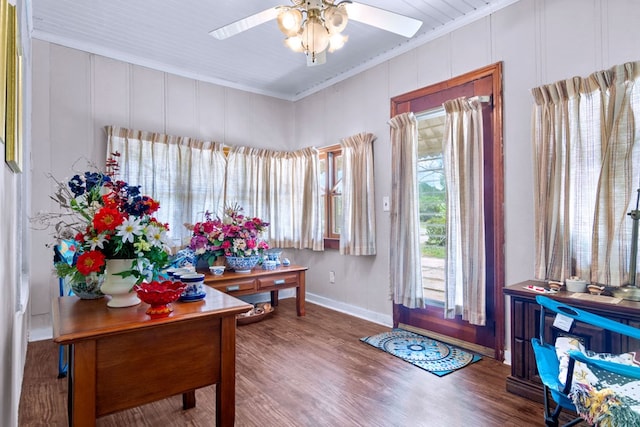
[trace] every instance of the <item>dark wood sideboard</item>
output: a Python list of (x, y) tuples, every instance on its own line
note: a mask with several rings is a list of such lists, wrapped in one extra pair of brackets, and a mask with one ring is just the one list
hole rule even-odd
[(264, 270), (260, 268), (255, 268), (249, 273), (238, 273), (226, 271), (220, 276), (216, 276), (208, 272), (205, 273), (204, 283), (209, 286), (217, 290), (236, 297), (238, 296), (269, 292), (271, 299), (271, 306), (278, 306), (278, 291), (283, 289), (292, 288), (296, 288), (296, 308), (298, 316), (305, 316), (305, 295), (306, 291), (305, 274), (308, 268), (304, 266), (291, 265), (278, 267), (274, 270)]
[[(526, 281), (503, 288), (510, 301), (511, 335), (511, 375), (507, 378), (506, 387), (507, 391), (542, 403), (543, 389), (537, 370), (533, 350), (531, 346), (531, 338), (539, 336), (540, 326), (540, 307), (534, 299), (540, 293), (525, 289), (529, 285), (545, 287), (546, 283), (538, 281)], [(640, 328), (640, 303), (624, 300), (616, 304), (608, 303), (609, 298), (601, 297), (596, 301), (575, 298), (573, 293), (562, 291), (555, 294), (543, 294), (549, 297), (567, 304), (616, 321)], [(569, 334), (582, 340), (587, 348), (597, 352), (620, 353), (628, 351), (640, 350), (640, 341), (626, 337), (588, 325), (575, 324)], [(545, 313), (545, 340), (552, 341), (562, 332), (552, 328), (554, 313)]]

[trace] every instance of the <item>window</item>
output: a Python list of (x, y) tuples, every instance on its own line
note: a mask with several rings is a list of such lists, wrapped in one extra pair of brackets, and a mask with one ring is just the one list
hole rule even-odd
[(638, 279), (637, 258), (637, 236), (634, 230), (634, 214), (638, 209), (638, 179), (640, 171), (639, 129), (637, 123), (640, 112), (640, 61), (615, 66), (610, 69), (596, 72), (587, 77), (574, 77), (532, 89), (534, 100), (533, 112), (535, 223), (535, 244), (536, 248), (535, 277), (542, 280), (563, 280), (573, 275), (593, 283), (616, 287), (628, 284), (636, 285)]
[(325, 242), (325, 248), (338, 249), (339, 245), (340, 231), (340, 226), (342, 218), (342, 175), (343, 171), (342, 158), (342, 152), (339, 145), (336, 145), (320, 149), (320, 176), (321, 194), (323, 218), (323, 234)]

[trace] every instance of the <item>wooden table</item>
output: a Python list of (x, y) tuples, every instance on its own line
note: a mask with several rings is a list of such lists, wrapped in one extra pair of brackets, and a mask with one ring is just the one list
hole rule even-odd
[(195, 407), (195, 389), (216, 384), (216, 426), (233, 426), (235, 415), (235, 349), (236, 315), (250, 309), (251, 305), (208, 287), (202, 301), (173, 303), (174, 312), (168, 317), (152, 320), (145, 312), (148, 306), (145, 302), (129, 308), (107, 308), (105, 299), (81, 300), (74, 296), (56, 298), (53, 303), (54, 342), (70, 345), (68, 386), (69, 426), (94, 426), (97, 417), (144, 404), (178, 394), (183, 394), (183, 409)]
[(225, 271), (223, 275), (219, 276), (214, 275), (209, 272), (205, 272), (205, 284), (218, 290), (233, 296), (249, 295), (259, 293), (270, 292), (271, 304), (274, 307), (278, 305), (278, 291), (287, 288), (296, 288), (296, 307), (298, 316), (305, 316), (305, 273), (308, 268), (303, 266), (292, 265), (287, 267), (283, 266), (279, 267), (274, 270), (264, 270), (259, 267), (254, 269), (249, 273), (238, 273)]

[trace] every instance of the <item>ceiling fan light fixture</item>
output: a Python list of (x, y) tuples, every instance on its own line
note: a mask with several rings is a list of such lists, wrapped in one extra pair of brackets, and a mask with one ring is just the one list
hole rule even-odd
[(286, 37), (284, 44), (295, 52), (303, 52), (307, 57), (307, 64), (312, 66), (325, 63), (327, 51), (332, 52), (342, 47), (349, 38), (341, 34), (350, 20), (359, 22), (409, 38), (413, 37), (421, 26), (422, 21), (379, 8), (360, 3), (354, 0), (290, 0), (293, 6), (274, 6), (209, 32), (211, 35), (222, 40), (271, 20), (277, 20), (278, 27)]
[(314, 54), (324, 51), (329, 46), (329, 32), (317, 16), (311, 15), (304, 24), (301, 33), (302, 45), (305, 51)]
[(328, 30), (332, 34), (336, 34), (341, 32), (345, 29), (348, 22), (348, 15), (344, 3), (338, 6), (328, 5), (323, 14), (324, 22)]
[(334, 34), (330, 36), (329, 48), (328, 50), (329, 52), (333, 52), (342, 48), (347, 41), (348, 39), (348, 35), (344, 35), (337, 33), (339, 34)]
[(292, 37), (298, 34), (300, 30), (302, 22), (302, 15), (301, 11), (295, 8), (289, 7), (283, 7), (279, 13), (277, 17), (277, 21), (279, 29), (288, 37)]
[(296, 35), (293, 36), (289, 37), (288, 37), (284, 40), (284, 44), (291, 50), (297, 53), (301, 53), (304, 52), (304, 48), (302, 44), (302, 40), (300, 36)]

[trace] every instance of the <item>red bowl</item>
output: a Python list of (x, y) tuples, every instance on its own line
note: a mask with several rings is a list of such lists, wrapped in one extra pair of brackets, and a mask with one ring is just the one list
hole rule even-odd
[(153, 306), (165, 305), (178, 299), (186, 287), (186, 284), (181, 282), (163, 281), (161, 282), (155, 281), (148, 283), (143, 283), (139, 285), (134, 285), (134, 289), (141, 300)]

